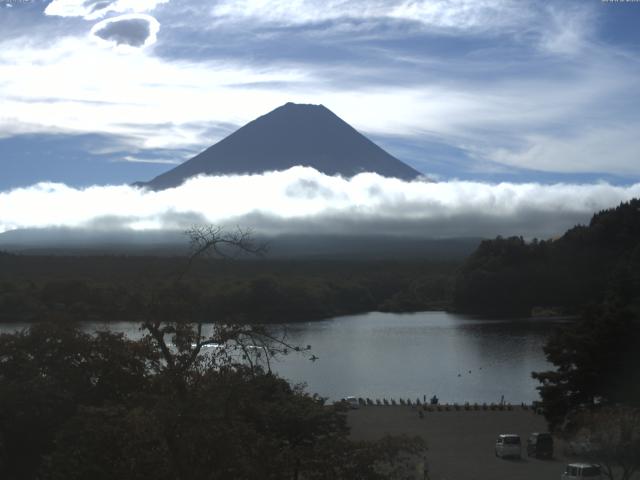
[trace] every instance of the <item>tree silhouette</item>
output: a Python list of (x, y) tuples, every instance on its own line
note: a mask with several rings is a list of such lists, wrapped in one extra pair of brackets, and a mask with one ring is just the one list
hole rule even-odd
[(605, 474), (611, 479), (630, 480), (636, 471), (640, 470), (640, 409), (624, 407), (607, 407), (584, 413), (579, 418), (580, 430), (574, 437), (574, 441), (580, 441), (585, 450), (580, 454), (585, 458), (599, 463), (603, 466)]
[(557, 369), (549, 371), (532, 373), (533, 377), (542, 383), (538, 388), (541, 396), (545, 415), (551, 427), (555, 429), (564, 426), (571, 430), (571, 416), (582, 409), (590, 409), (597, 405), (624, 405), (640, 407), (640, 385), (638, 381), (637, 367), (640, 363), (640, 351), (637, 347), (640, 342), (640, 323), (635, 315), (629, 311), (610, 307), (593, 307), (587, 311), (581, 320), (560, 330), (549, 340), (544, 349), (547, 358)]
[[(320, 480), (405, 478), (414, 458), (422, 458), (426, 446), (419, 438), (391, 437), (375, 442), (351, 442), (343, 405), (327, 405), (325, 400), (277, 377), (270, 371), (270, 360), (275, 354), (308, 349), (289, 344), (284, 336), (259, 325), (234, 324), (218, 317), (211, 326), (193, 301), (196, 294), (186, 280), (186, 274), (178, 275), (170, 287), (152, 290), (144, 306), (143, 337), (136, 341), (108, 332), (82, 333), (76, 325), (56, 320), (35, 325), (22, 332), (0, 335), (0, 478), (9, 480), (154, 479), (315, 479)], [(237, 247), (249, 253), (255, 253), (248, 235), (226, 236), (221, 229), (198, 229), (189, 268), (207, 252), (226, 255), (229, 248)]]

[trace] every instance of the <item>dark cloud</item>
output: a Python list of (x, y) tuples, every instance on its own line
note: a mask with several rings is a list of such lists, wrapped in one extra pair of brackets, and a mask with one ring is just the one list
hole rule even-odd
[[(249, 225), (258, 232), (270, 235), (293, 234), (318, 235), (337, 235), (352, 236), (363, 235), (368, 236), (385, 235), (414, 238), (428, 238), (432, 239), (477, 237), (492, 238), (497, 235), (512, 236), (524, 235), (528, 238), (549, 238), (556, 237), (574, 225), (587, 223), (593, 212), (560, 211), (555, 213), (528, 208), (523, 209), (513, 216), (492, 215), (484, 212), (461, 212), (449, 217), (441, 216), (432, 218), (422, 217), (411, 218), (407, 216), (407, 207), (403, 206), (393, 216), (390, 208), (385, 215), (360, 215), (355, 212), (328, 212), (316, 216), (291, 219), (284, 219), (272, 214), (254, 213), (228, 219), (224, 222), (228, 225)], [(176, 222), (172, 225), (189, 226), (188, 222), (180, 223)]]
[(94, 30), (94, 35), (108, 41), (112, 41), (118, 45), (126, 45), (134, 47), (139, 47), (143, 46), (152, 33), (152, 29), (151, 24), (148, 19), (142, 18), (129, 18), (120, 20), (109, 20), (103, 23), (101, 27)]

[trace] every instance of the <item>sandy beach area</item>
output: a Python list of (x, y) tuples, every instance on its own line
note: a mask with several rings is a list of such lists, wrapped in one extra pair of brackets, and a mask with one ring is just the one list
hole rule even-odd
[[(549, 460), (530, 458), (526, 454), (526, 439), (531, 432), (546, 432), (547, 427), (543, 416), (536, 414), (531, 410), (524, 410), (519, 406), (514, 406), (513, 410), (441, 411), (424, 412), (423, 419), (419, 416), (417, 408), (409, 406), (369, 406), (349, 411), (348, 418), (354, 439), (369, 440), (379, 438), (386, 434), (420, 436), (426, 440), (428, 447), (427, 458), (430, 480), (559, 480), (567, 462), (577, 459), (567, 459), (563, 453), (565, 446), (562, 441), (555, 439), (554, 459)], [(521, 460), (496, 458), (494, 448), (496, 437), (503, 433), (515, 433), (521, 436), (523, 444)]]

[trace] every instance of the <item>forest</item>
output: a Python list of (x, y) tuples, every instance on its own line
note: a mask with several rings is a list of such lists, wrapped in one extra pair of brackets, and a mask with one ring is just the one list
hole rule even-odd
[[(320, 480), (405, 478), (414, 458), (421, 458), (426, 446), (419, 438), (387, 437), (371, 442), (350, 441), (345, 405), (328, 405), (325, 400), (275, 376), (258, 362), (260, 351), (239, 348), (246, 339), (254, 342), (262, 332), (252, 328), (220, 327), (209, 341), (224, 343), (226, 347), (199, 356), (206, 340), (198, 338), (196, 325), (177, 322), (160, 327), (152, 321), (144, 326), (147, 336), (134, 342), (117, 333), (101, 332), (94, 335), (81, 332), (74, 324), (63, 322), (42, 322), (21, 333), (0, 335), (0, 477), (7, 480), (166, 479), (315, 479)], [(274, 338), (265, 354), (273, 355), (285, 345)]]
[[(209, 263), (195, 262), (203, 252), (230, 244), (238, 250), (255, 250), (244, 234), (237, 236), (203, 228), (204, 237), (192, 237), (197, 248), (185, 264), (162, 261), (153, 268), (168, 269), (172, 284), (142, 284), (143, 302), (137, 306), (143, 337), (137, 341), (109, 331), (83, 333), (74, 320), (87, 318), (82, 302), (100, 312), (128, 290), (123, 286), (99, 298), (87, 283), (112, 279), (113, 268), (122, 267), (123, 277), (135, 284), (142, 267), (144, 282), (149, 282), (160, 270), (149, 270), (149, 258), (137, 262), (123, 258), (119, 264), (108, 258), (99, 269), (100, 259), (51, 259), (34, 265), (44, 307), (34, 318), (43, 320), (20, 332), (0, 335), (0, 477), (10, 479), (189, 479), (194, 478), (247, 479), (363, 479), (405, 478), (427, 449), (422, 439), (398, 436), (367, 442), (351, 441), (343, 404), (328, 405), (324, 399), (272, 374), (269, 359), (279, 355), (303, 352), (308, 348), (291, 344), (264, 325), (219, 321), (205, 337), (202, 327), (206, 314), (199, 294), (210, 285)], [(19, 278), (18, 267), (25, 267), (24, 259), (4, 254), (3, 260)], [(273, 283), (251, 285), (274, 299)], [(78, 275), (64, 283), (47, 275)], [(239, 262), (247, 272), (255, 273), (255, 265)], [(73, 272), (59, 272), (60, 265), (74, 268)], [(130, 308), (125, 301), (114, 309)]]
[(575, 226), (557, 239), (525, 241), (522, 237), (497, 238), (483, 241), (475, 252), (464, 262), (456, 277), (453, 298), (455, 310), (462, 312), (496, 315), (530, 315), (535, 310), (576, 315), (587, 303), (616, 302), (631, 305), (640, 302), (640, 200), (634, 199), (617, 207), (594, 214), (588, 225)]
[[(307, 320), (371, 310), (403, 311), (450, 308), (475, 313), (530, 315), (538, 309), (575, 314), (576, 320), (554, 334), (543, 349), (554, 370), (531, 373), (540, 383), (540, 405), (552, 431), (593, 445), (586, 453), (609, 468), (621, 468), (627, 480), (640, 465), (640, 393), (638, 377), (640, 330), (638, 311), (640, 289), (640, 199), (594, 215), (588, 226), (576, 226), (558, 239), (526, 242), (521, 236), (484, 241), (462, 265), (449, 261), (357, 261), (240, 259), (120, 256), (32, 256), (0, 253), (0, 312), (4, 321), (35, 321), (29, 330), (0, 336), (0, 475), (10, 479), (258, 478), (361, 479), (403, 478), (426, 450), (420, 438), (387, 437), (375, 442), (350, 441), (343, 405), (331, 405), (270, 373), (268, 358), (305, 350), (304, 346), (291, 345), (269, 333), (268, 322)], [(77, 320), (139, 320), (144, 337), (136, 342), (108, 331), (91, 335), (80, 331)], [(212, 336), (202, 337), (203, 322), (215, 322)]]
[(161, 298), (165, 305), (163, 311), (204, 321), (221, 320), (244, 323), (269, 323), (305, 321), (376, 310), (380, 311), (405, 312), (438, 309), (485, 315), (578, 314), (587, 302), (597, 303), (615, 299), (626, 304), (638, 303), (640, 293), (640, 200), (634, 200), (594, 215), (588, 225), (575, 226), (557, 239), (527, 241), (521, 237), (496, 238), (482, 241), (476, 250), (463, 261), (452, 259), (374, 259), (359, 260), (296, 258), (245, 257), (239, 260), (226, 258), (202, 258), (192, 264), (187, 275), (183, 274), (189, 259), (184, 256), (96, 255), (31, 255), (0, 252), (0, 322), (34, 321), (53, 315), (60, 318), (105, 321), (119, 320), (138, 321), (146, 310), (150, 297)]
[(222, 320), (243, 323), (261, 323), (306, 321), (375, 310), (395, 312), (444, 309), (451, 303), (454, 276), (458, 263), (454, 261), (416, 261), (372, 260), (362, 261), (295, 259), (244, 258), (240, 260), (215, 258), (198, 259), (183, 275), (189, 260), (185, 257), (154, 257), (115, 255), (91, 256), (20, 255), (0, 253), (0, 322), (32, 321), (53, 316), (74, 320), (112, 321), (117, 320), (139, 321), (147, 310), (152, 297), (163, 302), (162, 313), (189, 316), (193, 320), (208, 322)]

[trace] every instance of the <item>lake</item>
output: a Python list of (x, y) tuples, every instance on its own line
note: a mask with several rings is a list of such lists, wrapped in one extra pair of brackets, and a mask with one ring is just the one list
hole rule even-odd
[[(535, 387), (539, 384), (531, 378), (531, 372), (552, 368), (544, 356), (542, 349), (547, 337), (567, 320), (551, 319), (497, 319), (477, 318), (443, 312), (425, 312), (406, 314), (372, 312), (367, 314), (338, 317), (326, 320), (283, 325), (287, 330), (288, 342), (302, 346), (311, 345), (312, 350), (303, 354), (290, 354), (274, 362), (273, 367), (282, 376), (294, 382), (306, 382), (309, 391), (334, 399), (350, 395), (373, 398), (421, 398), (437, 395), (442, 402), (499, 402), (503, 394), (505, 401), (515, 403), (530, 402), (539, 398)], [(107, 324), (109, 329), (124, 332), (134, 338), (140, 335), (137, 324), (125, 322)], [(0, 324), (0, 332), (7, 332), (27, 325)], [(86, 330), (105, 328), (106, 324), (85, 323)], [(312, 354), (319, 358), (315, 361), (308, 359)]]

